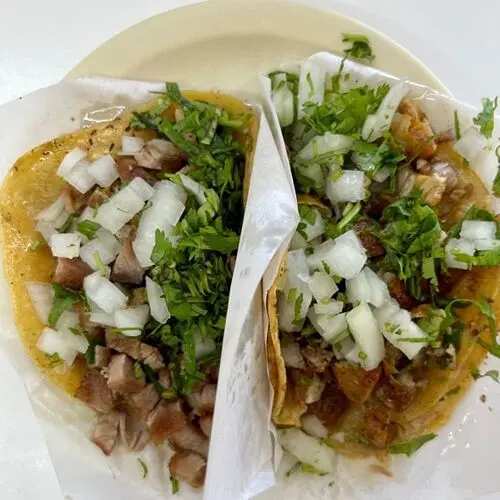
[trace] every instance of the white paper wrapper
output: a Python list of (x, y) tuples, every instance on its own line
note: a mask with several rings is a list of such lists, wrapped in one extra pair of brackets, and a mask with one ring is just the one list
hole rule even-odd
[[(321, 477), (297, 472), (288, 479), (283, 476), (295, 461), (286, 453), (278, 473), (278, 484), (258, 499), (299, 498), (303, 500), (326, 498), (334, 498), (338, 500), (385, 499), (405, 498), (409, 500), (426, 499), (452, 500), (478, 499), (485, 495), (500, 491), (500, 477), (496, 471), (496, 465), (500, 457), (500, 428), (497, 424), (500, 407), (500, 385), (485, 377), (475, 383), (466, 397), (456, 409), (452, 419), (439, 433), (438, 437), (426, 445), (415, 455), (409, 458), (394, 455), (390, 468), (396, 477), (390, 478), (370, 472), (370, 461), (350, 461), (339, 456), (337, 474)], [(410, 83), (409, 98), (418, 99), (421, 109), (426, 113), (435, 132), (440, 133), (454, 128), (454, 111), (457, 110), (462, 134), (472, 123), (472, 119), (481, 109), (460, 102), (418, 84)], [(365, 84), (373, 87), (385, 81), (391, 85), (400, 80), (374, 68), (346, 60), (344, 72), (351, 74), (346, 86), (353, 87)], [(484, 168), (476, 170), (486, 186), (490, 187), (498, 164), (494, 152), (498, 142), (500, 122), (497, 117), (493, 136), (484, 155)], [(283, 161), (290, 168), (276, 114), (272, 108), (269, 78), (262, 76), (261, 80), (264, 98), (267, 105), (266, 112)], [(332, 76), (339, 71), (342, 58), (328, 53), (317, 53), (310, 58), (324, 66)], [(500, 359), (490, 357), (482, 370), (500, 369)], [(282, 69), (298, 71), (300, 63), (285, 64)], [(267, 279), (276, 270), (272, 264), (264, 278), (265, 287)], [(485, 402), (481, 401), (480, 396), (485, 394)], [(471, 168), (478, 167), (472, 161)]]
[[(267, 123), (256, 105), (255, 110), (261, 118), (253, 172), (237, 263), (232, 285), (220, 373), (215, 417), (204, 497), (211, 500), (248, 498), (270, 486), (273, 478), (274, 445), (267, 429), (267, 412), (269, 401), (269, 387), (266, 370), (263, 330), (265, 319), (260, 281), (274, 254), (291, 236), (298, 221), (298, 214), (287, 171), (281, 161)], [(2, 327), (0, 347), (24, 381), (32, 404), (41, 424), (62, 490), (71, 499), (162, 499), (171, 497), (171, 487), (166, 466), (171, 453), (167, 447), (157, 448), (150, 444), (140, 455), (128, 454), (105, 457), (100, 450), (87, 440), (95, 418), (93, 412), (44, 379), (25, 354), (13, 321), (8, 288), (4, 278), (2, 264), (0, 274), (0, 311)], [(150, 90), (161, 90), (162, 84), (94, 78), (86, 78), (53, 86), (36, 92), (0, 108), (0, 179), (4, 176), (17, 158), (36, 145), (78, 129), (86, 111), (109, 108), (105, 113), (92, 113), (92, 119), (108, 119), (124, 107), (151, 99)], [(204, 495), (181, 483), (181, 492), (174, 497), (186, 500), (200, 498)], [(138, 456), (147, 464), (149, 471), (145, 480)]]

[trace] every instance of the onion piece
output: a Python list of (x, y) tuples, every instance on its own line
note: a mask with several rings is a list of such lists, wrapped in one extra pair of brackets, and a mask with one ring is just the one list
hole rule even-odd
[(69, 345), (66, 341), (63, 334), (53, 329), (46, 327), (42, 331), (36, 345), (38, 349), (48, 355), (52, 355), (57, 354), (62, 361), (68, 366), (72, 365), (78, 353), (78, 351)]
[(298, 111), (299, 117), (304, 116), (303, 107), (306, 102), (316, 103), (319, 104), (323, 102), (326, 82), (326, 72), (325, 68), (311, 60), (304, 60), (301, 64), (298, 93)]
[(351, 148), (353, 143), (353, 138), (347, 136), (328, 132), (321, 136), (316, 136), (300, 150), (297, 156), (298, 163), (304, 163), (316, 160), (320, 161), (330, 159), (336, 156), (347, 153)]
[(491, 193), (498, 167), (498, 160), (495, 153), (492, 151), (486, 150), (481, 152), (480, 152), (470, 164), (471, 167), (481, 180), (490, 193)]
[(108, 314), (112, 314), (117, 310), (126, 306), (127, 300), (127, 296), (115, 285), (105, 277), (101, 276), (98, 271), (84, 278), (83, 288), (87, 298), (91, 300), (101, 309)]
[(387, 168), (385, 167), (381, 167), (376, 173), (373, 177), (373, 180), (376, 182), (381, 183), (388, 179), (391, 175), (391, 171)]
[(57, 171), (57, 176), (61, 177), (65, 177), (73, 168), (77, 163), (86, 157), (86, 151), (80, 148), (75, 148), (67, 153), (60, 164)]
[(205, 188), (199, 183), (192, 179), (188, 176), (184, 174), (180, 173), (178, 175), (182, 182), (186, 190), (187, 190), (193, 194), (200, 205), (206, 204), (207, 199), (205, 195)]
[(77, 312), (70, 310), (65, 310), (60, 316), (56, 323), (55, 328), (57, 331), (68, 330), (68, 332), (70, 328), (76, 328), (79, 324), (79, 316)]
[(88, 169), (89, 163), (86, 159), (82, 159), (63, 177), (66, 182), (71, 185), (82, 194), (86, 193), (94, 186), (96, 182), (93, 176), (89, 173)]
[(49, 206), (43, 210), (35, 216), (35, 220), (39, 220), (51, 222), (55, 222), (65, 210), (66, 198), (65, 194), (63, 193)]
[(109, 187), (113, 182), (119, 178), (119, 175), (116, 168), (116, 163), (111, 155), (107, 154), (100, 157), (91, 163), (88, 167), (88, 171), (101, 187)]
[(42, 235), (46, 242), (50, 242), (50, 238), (53, 234), (57, 234), (58, 232), (56, 228), (53, 223), (47, 221), (43, 221), (41, 220), (36, 223), (35, 227), (36, 231), (37, 231)]
[(271, 99), (281, 127), (285, 127), (289, 125), (293, 122), (295, 113), (295, 100), (293, 92), (290, 89), (287, 84), (287, 76), (284, 72), (274, 77), (274, 89), (271, 93)]
[(313, 437), (324, 439), (328, 437), (328, 430), (323, 424), (317, 416), (313, 414), (309, 414), (302, 416), (301, 421), (302, 427), (307, 434)]
[(337, 460), (333, 450), (316, 438), (309, 436), (299, 429), (293, 428), (279, 431), (279, 442), (282, 447), (299, 461), (315, 468), (318, 472), (325, 473), (334, 473), (337, 467)]
[(305, 364), (304, 360), (300, 351), (300, 346), (296, 342), (290, 341), (292, 342), (282, 343), (281, 348), (281, 354), (285, 363), (285, 366), (300, 369), (305, 369)]
[(499, 246), (500, 244), (500, 240), (496, 239), (491, 240), (487, 239), (477, 239), (473, 241), (473, 242), (475, 249), (479, 251), (484, 250), (488, 250), (493, 249)]
[(147, 299), (150, 307), (151, 315), (158, 323), (165, 324), (171, 316), (168, 308), (162, 287), (157, 283), (147, 276), (145, 280)]
[(306, 235), (306, 241), (309, 242), (315, 239), (324, 234), (325, 230), (325, 223), (323, 218), (319, 210), (315, 208), (312, 208), (315, 218), (314, 224), (310, 224), (307, 220), (301, 218), (301, 224), (305, 225), (303, 231)]
[(105, 326), (113, 327), (117, 326), (116, 325), (113, 315), (105, 313), (104, 311), (92, 311), (89, 317), (89, 321), (93, 323)]
[(324, 340), (331, 343), (335, 341), (341, 333), (348, 329), (347, 317), (347, 313), (340, 313), (335, 316), (325, 315), (317, 315), (316, 322), (322, 330), (318, 331)]
[(478, 239), (487, 239), (492, 240), (495, 238), (497, 226), (495, 222), (491, 221), (467, 220), (462, 223), (462, 227), (460, 233), (460, 238), (469, 240), (474, 241)]
[(48, 318), (51, 310), (54, 297), (54, 290), (51, 284), (36, 282), (26, 282), (25, 286), (38, 317), (41, 322), (47, 325), (48, 323)]
[(390, 294), (387, 285), (384, 280), (368, 267), (365, 267), (362, 272), (366, 279), (370, 288), (370, 298), (369, 303), (376, 307), (381, 307), (385, 303), (390, 300)]
[(384, 358), (385, 351), (383, 338), (379, 331), (379, 327), (376, 319), (370, 308), (366, 303), (362, 302), (357, 306), (347, 313), (346, 319), (351, 333), (355, 340), (357, 346), (360, 350), (358, 363), (366, 370), (371, 370), (377, 367)]
[(475, 250), (473, 242), (466, 240), (452, 238), (445, 244), (446, 258), (446, 263), (448, 267), (461, 269), (468, 270), (468, 264), (460, 261), (455, 258), (454, 252), (462, 253), (473, 256), (475, 252)]
[(333, 165), (330, 169), (330, 173), (327, 178), (326, 183), (326, 194), (328, 198), (333, 204), (345, 202), (355, 202), (363, 200), (366, 196), (365, 187), (365, 175), (363, 172), (355, 170), (341, 170), (340, 166)]
[(127, 136), (121, 136), (121, 150), (118, 154), (121, 156), (132, 156), (141, 151), (145, 144), (145, 140), (139, 137)]
[(155, 195), (156, 191), (154, 187), (149, 184), (143, 179), (139, 177), (135, 177), (127, 186), (137, 194), (145, 202), (151, 199)]
[(353, 304), (357, 304), (361, 302), (370, 302), (371, 298), (371, 293), (370, 286), (365, 274), (362, 271), (351, 279), (346, 280), (346, 292), (348, 300)]
[(299, 250), (289, 251), (287, 257), (287, 264), (286, 279), (283, 294), (280, 294), (278, 301), (278, 306), (280, 325), (281, 330), (289, 332), (298, 331), (302, 328), (310, 304), (312, 300), (312, 294), (308, 285), (309, 275), (309, 271), (304, 251), (300, 248)]
[(149, 318), (149, 307), (146, 303), (138, 306), (124, 309), (119, 309), (114, 312), (114, 319), (116, 328), (120, 329), (120, 333), (126, 336), (135, 337), (141, 335), (143, 329)]
[(343, 301), (331, 300), (325, 303), (314, 304), (313, 307), (316, 314), (320, 315), (324, 315), (333, 316), (338, 314), (342, 312), (344, 305)]
[[(336, 359), (341, 360), (345, 359), (352, 352), (356, 345), (349, 334), (343, 338), (338, 340), (333, 343), (333, 351)], [(355, 360), (358, 362), (358, 359)]]
[(472, 126), (462, 132), (460, 139), (455, 142), (453, 149), (469, 162), (473, 162), (478, 155), (486, 149), (488, 142), (487, 140), (475, 126)]
[(401, 80), (392, 86), (382, 101), (379, 107), (375, 113), (367, 117), (363, 126), (361, 134), (363, 141), (372, 142), (382, 137), (383, 133), (389, 130), (391, 124), (400, 102), (410, 89), (408, 82), (404, 80)]
[(79, 256), (81, 237), (79, 233), (55, 233), (50, 236), (49, 243), (53, 256), (71, 259)]
[(163, 196), (168, 197), (173, 196), (175, 197), (184, 204), (186, 203), (187, 199), (187, 193), (183, 187), (171, 181), (165, 180), (159, 182), (155, 185), (155, 189), (157, 192), (161, 192)]
[(310, 182), (313, 187), (318, 190), (323, 190), (325, 183), (325, 176), (322, 168), (320, 164), (316, 163), (303, 163), (297, 162), (294, 164), (294, 168), (300, 176), (307, 178)]
[(309, 279), (308, 284), (314, 298), (318, 302), (323, 302), (323, 301), (331, 298), (338, 290), (338, 286), (330, 275), (323, 271), (315, 271)]
[(83, 246), (82, 247), (79, 254), (81, 259), (89, 265), (93, 270), (100, 270), (101, 265), (107, 265), (114, 261), (119, 253), (121, 246), (118, 240), (111, 232), (101, 227), (95, 234), (95, 237)]
[(201, 334), (197, 332), (194, 336), (195, 348), (195, 359), (198, 360), (202, 358), (215, 352), (216, 348), (216, 344), (214, 339), (210, 338), (202, 339)]

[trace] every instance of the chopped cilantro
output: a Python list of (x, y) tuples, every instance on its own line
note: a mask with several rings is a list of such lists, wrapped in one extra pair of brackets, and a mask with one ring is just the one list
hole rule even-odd
[(62, 226), (56, 230), (60, 233), (64, 233), (67, 232), (70, 228), (72, 224), (74, 219), (74, 215), (72, 214), (68, 216), (68, 217)]
[(499, 375), (500, 375), (498, 370), (489, 370), (482, 374), (480, 372), (478, 368), (475, 368), (471, 370), (471, 376), (476, 380), (483, 377), (490, 377), (491, 379), (497, 383), (500, 383)]
[(317, 209), (306, 204), (299, 204), (298, 207), (299, 214), (302, 220), (306, 222), (310, 225), (314, 225), (316, 222), (317, 217), (320, 216)]
[(356, 34), (345, 34), (344, 32), (342, 42), (351, 44), (349, 48), (344, 49), (345, 56), (355, 59), (365, 59), (371, 62), (375, 57), (373, 51), (368, 38), (364, 35)]
[(493, 132), (494, 126), (494, 114), (496, 109), (498, 105), (498, 96), (494, 100), (487, 98), (483, 98), (482, 101), (483, 108), (473, 120), (473, 123), (479, 127), (480, 127), (480, 132), (487, 138), (491, 138)]
[(358, 356), (362, 361), (363, 359), (363, 361), (367, 359), (367, 357), (368, 357), (366, 353), (362, 351), (361, 350), (358, 354)]
[(52, 284), (54, 291), (54, 297), (51, 309), (48, 320), (51, 327), (55, 327), (58, 320), (64, 311), (70, 308), (77, 303), (80, 299), (79, 295), (75, 292), (67, 289), (58, 284)]
[(136, 459), (141, 467), (143, 474), (142, 478), (144, 479), (147, 477), (148, 473), (148, 467), (146, 463), (140, 458)]
[(101, 228), (100, 224), (94, 221), (90, 220), (85, 220), (83, 221), (78, 223), (77, 226), (77, 231), (85, 236), (89, 239), (93, 239), (95, 237), (95, 233)]
[(172, 476), (170, 476), (170, 478), (172, 493), (173, 495), (177, 494), (179, 491), (179, 481), (175, 478)]
[(145, 373), (142, 366), (139, 361), (136, 361), (134, 364), (134, 375), (136, 379), (137, 379), (141, 378), (145, 376)]
[(475, 255), (470, 255), (456, 251), (452, 252), (455, 257), (458, 261), (466, 263), (473, 266), (488, 267), (496, 266), (500, 265), (500, 246), (487, 250), (481, 250), (476, 252)]
[(287, 298), (287, 302), (291, 304), (292, 303), (296, 300), (297, 294), (297, 288), (291, 288), (288, 293)]
[(105, 277), (106, 275), (106, 269), (101, 259), (99, 252), (97, 251), (98, 250), (94, 251), (92, 255), (93, 255), (96, 265), (100, 275), (101, 276)]
[(420, 436), (408, 442), (400, 443), (389, 446), (389, 453), (394, 454), (404, 454), (409, 457), (419, 450), (422, 446), (436, 437), (436, 434), (428, 434), (426, 435)]
[(461, 132), (459, 119), (457, 110), (454, 110), (454, 120), (455, 138), (457, 142), (461, 137)]
[(296, 324), (300, 324), (302, 320), (301, 316), (301, 312), (304, 298), (302, 293), (300, 293), (296, 299), (295, 301), (294, 308), (294, 316), (293, 323)]

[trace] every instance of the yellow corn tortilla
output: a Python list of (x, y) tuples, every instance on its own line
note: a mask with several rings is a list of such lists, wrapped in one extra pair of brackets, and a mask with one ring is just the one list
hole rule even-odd
[[(10, 170), (0, 189), (0, 241), (3, 247), (5, 273), (10, 286), (14, 316), (20, 338), (29, 356), (45, 375), (70, 394), (74, 395), (87, 368), (85, 362), (77, 359), (71, 369), (63, 371), (53, 366), (47, 356), (35, 347), (44, 325), (39, 321), (25, 287), (25, 282), (36, 281), (50, 284), (56, 261), (47, 246), (34, 252), (28, 249), (31, 242), (41, 238), (35, 227), (34, 217), (56, 199), (64, 189), (64, 183), (56, 174), (59, 164), (68, 152), (77, 147), (87, 148), (90, 159), (121, 149), (120, 139), (130, 124), (133, 111), (128, 111), (112, 122), (80, 130), (38, 146), (21, 157)], [(234, 114), (246, 114), (250, 116), (245, 128), (236, 135), (236, 139), (247, 148), (247, 156), (243, 188), (243, 200), (247, 196), (258, 128), (258, 123), (250, 108), (240, 100), (228, 95), (213, 92), (185, 91), (184, 96), (191, 100), (201, 100), (224, 108)], [(154, 132), (138, 130), (135, 135), (147, 138), (153, 138)], [(140, 108), (143, 112), (155, 106), (156, 100)]]

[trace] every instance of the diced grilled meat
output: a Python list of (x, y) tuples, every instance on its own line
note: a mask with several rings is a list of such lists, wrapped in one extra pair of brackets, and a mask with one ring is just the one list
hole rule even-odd
[(166, 368), (162, 368), (158, 371), (159, 381), (158, 379), (159, 384), (163, 387), (163, 389), (167, 390), (171, 388), (171, 378), (169, 369), (165, 367)]
[(70, 259), (58, 257), (56, 266), (52, 280), (53, 283), (59, 284), (66, 288), (76, 290), (80, 290), (83, 286), (83, 279), (94, 272), (91, 267), (79, 258)]
[(130, 235), (124, 239), (123, 244), (117, 257), (114, 263), (111, 276), (111, 280), (120, 283), (131, 284), (138, 285), (142, 283), (144, 276), (144, 271), (137, 259), (132, 244), (132, 236)]
[(152, 174), (143, 168), (138, 165), (136, 160), (131, 158), (122, 158), (118, 160), (116, 165), (117, 171), (121, 180), (124, 182), (128, 182), (132, 181), (135, 177), (140, 177), (151, 185), (155, 184), (157, 180)]
[(154, 385), (155, 384), (148, 384), (139, 392), (128, 396), (125, 400), (125, 405), (129, 413), (135, 418), (141, 420), (145, 420), (149, 414), (158, 403), (160, 400), (160, 396)]
[(67, 183), (64, 190), (65, 200), (65, 210), (71, 214), (79, 213), (86, 205), (88, 196), (81, 193), (73, 187)]
[(96, 368), (104, 368), (108, 367), (111, 359), (112, 353), (111, 349), (107, 347), (99, 345), (96, 345), (95, 348), (94, 362), (89, 366)]
[(128, 337), (118, 332), (114, 332), (110, 329), (106, 329), (105, 336), (106, 341), (106, 345), (112, 349), (118, 352), (126, 354), (134, 359), (138, 359), (140, 355), (140, 345), (141, 343), (139, 339), (134, 337)]
[(203, 415), (199, 420), (199, 425), (202, 432), (209, 438), (210, 438), (213, 421), (213, 415), (209, 414), (205, 415)]
[(112, 412), (99, 416), (99, 417), (95, 426), (91, 439), (105, 454), (109, 456), (113, 450), (116, 444), (118, 438), (120, 421), (124, 415), (118, 412)]
[(381, 195), (371, 197), (367, 204), (366, 212), (369, 216), (377, 219), (380, 218), (383, 212), (389, 205), (395, 201), (396, 197), (386, 194), (379, 194)]
[(88, 198), (87, 203), (88, 206), (93, 208), (97, 208), (102, 205), (105, 201), (107, 201), (109, 197), (108, 196), (104, 191), (99, 188), (95, 188)]
[(395, 437), (395, 430), (390, 421), (390, 412), (385, 407), (380, 407), (365, 416), (364, 421), (363, 435), (371, 444), (377, 448), (383, 449), (386, 448)]
[(397, 301), (402, 308), (407, 310), (411, 310), (416, 307), (419, 303), (405, 290), (404, 282), (396, 278), (388, 283), (388, 288), (391, 296)]
[(150, 435), (148, 431), (146, 430), (142, 430), (141, 432), (140, 430), (138, 437), (134, 446), (130, 451), (137, 453), (141, 452), (146, 446), (148, 443), (150, 439)]
[(118, 428), (121, 441), (129, 451), (138, 452), (144, 448), (149, 440), (149, 432), (138, 424), (128, 415), (123, 413), (120, 415), (119, 426)]
[(208, 454), (209, 442), (206, 436), (196, 427), (192, 423), (188, 423), (179, 430), (172, 432), (170, 436), (168, 436), (168, 440), (171, 447), (176, 450), (190, 450), (195, 451), (206, 457)]
[(157, 371), (165, 367), (164, 361), (162, 356), (160, 352), (157, 348), (141, 342), (140, 346), (140, 350), (139, 359), (145, 364), (155, 371)]
[(333, 358), (333, 352), (330, 350), (323, 349), (319, 347), (310, 346), (306, 346), (300, 349), (302, 355), (306, 362), (308, 367), (312, 370), (319, 373), (323, 373), (327, 369), (331, 362)]
[(187, 424), (187, 419), (179, 400), (171, 402), (161, 401), (150, 413), (147, 418), (147, 423), (153, 443), (160, 446), (168, 437), (184, 428)]
[(365, 229), (371, 224), (366, 220), (359, 220), (355, 225), (356, 233), (362, 244), (362, 245), (371, 257), (379, 257), (385, 253), (384, 247), (376, 237), (367, 231)]
[(440, 202), (446, 190), (448, 181), (446, 177), (433, 173), (429, 174), (431, 175), (425, 175), (417, 174), (415, 181), (415, 186), (421, 190), (424, 201), (431, 206), (437, 206)]
[(215, 384), (206, 384), (203, 388), (201, 392), (201, 403), (200, 410), (213, 413), (215, 408), (215, 404), (217, 387)]
[(194, 410), (195, 410), (195, 413), (200, 413), (201, 408), (202, 404), (202, 388), (198, 389), (200, 390), (193, 390), (191, 393), (187, 394), (185, 398), (188, 405)]
[(328, 428), (333, 428), (348, 406), (348, 401), (346, 397), (334, 383), (328, 383), (322, 393), (320, 400), (308, 406), (310, 411)]
[(159, 170), (163, 170), (167, 172), (177, 172), (181, 167), (185, 157), (184, 153), (179, 148), (169, 141), (158, 139), (149, 141), (141, 151), (134, 156), (139, 166), (149, 169)]
[(80, 386), (76, 391), (75, 396), (97, 412), (104, 413), (109, 413), (113, 408), (113, 402), (112, 393), (107, 384), (105, 377), (96, 369), (90, 369), (84, 376)]
[(416, 386), (414, 381), (409, 373), (403, 372), (404, 373), (394, 375), (387, 378), (384, 381), (376, 390), (376, 395), (382, 402), (387, 407), (397, 412), (401, 412), (410, 407), (414, 400), (416, 393)]
[(337, 363), (333, 367), (333, 372), (337, 381), (338, 386), (348, 399), (356, 403), (362, 404), (368, 399), (376, 385), (381, 375), (382, 370), (381, 366), (367, 372), (359, 366), (351, 363), (342, 361)]
[(140, 392), (146, 385), (144, 374), (137, 378), (134, 369), (134, 363), (131, 358), (124, 354), (116, 354), (111, 360), (108, 370), (108, 385), (110, 389), (120, 394), (134, 394)]
[(311, 375), (296, 369), (289, 369), (288, 371), (294, 384), (294, 389), (296, 400), (309, 404), (319, 401), (326, 384), (326, 382), (315, 373)]
[(191, 451), (180, 451), (173, 455), (169, 463), (169, 471), (171, 476), (179, 480), (187, 483), (194, 488), (199, 488), (203, 486), (205, 477), (206, 467), (206, 459), (198, 453)]

